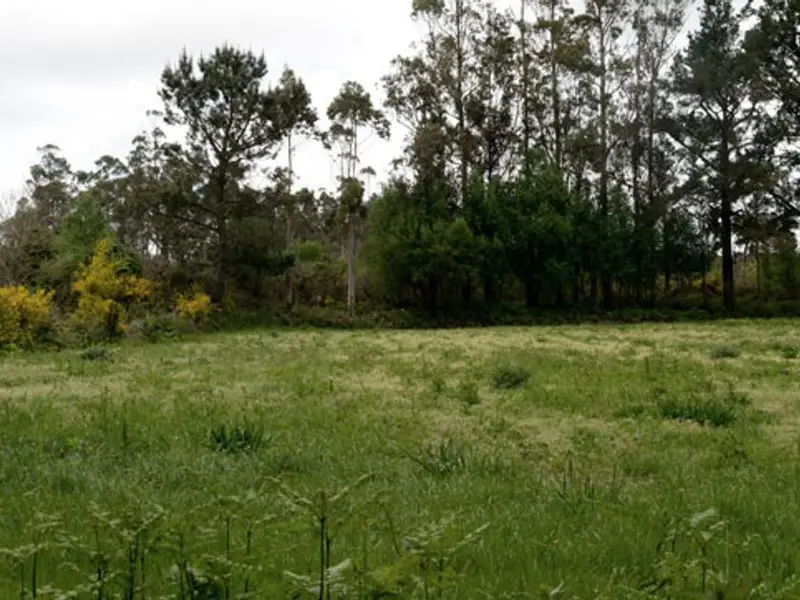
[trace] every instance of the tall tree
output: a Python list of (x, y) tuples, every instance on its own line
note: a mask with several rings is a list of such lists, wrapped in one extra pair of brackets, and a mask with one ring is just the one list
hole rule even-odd
[(754, 52), (760, 68), (761, 82), (781, 103), (781, 113), (784, 118), (782, 124), (788, 128), (794, 138), (800, 137), (800, 0), (764, 0), (759, 10), (759, 21), (750, 38), (750, 49)]
[(674, 91), (679, 97), (679, 113), (669, 126), (670, 134), (687, 152), (693, 164), (694, 176), (708, 191), (708, 200), (713, 203), (714, 224), (718, 229), (722, 252), (723, 295), (725, 308), (733, 311), (735, 304), (733, 237), (734, 214), (738, 203), (750, 194), (758, 171), (757, 166), (764, 154), (763, 137), (758, 135), (759, 126), (763, 121), (760, 99), (754, 91), (755, 72), (753, 62), (743, 48), (742, 23), (744, 14), (734, 10), (732, 0), (704, 0), (699, 29), (689, 36), (687, 48), (678, 56), (674, 69)]
[[(286, 251), (291, 253), (295, 235), (297, 200), (293, 193), (295, 174), (293, 161), (297, 138), (304, 136), (319, 136), (316, 126), (318, 115), (312, 105), (311, 96), (304, 82), (288, 66), (283, 72), (276, 91), (277, 113), (281, 128), (285, 133), (285, 140), (287, 156), (286, 172), (281, 189), (286, 229)], [(294, 302), (292, 269), (287, 271), (287, 305), (292, 306)]]
[(281, 114), (276, 92), (264, 88), (264, 81), (268, 71), (265, 57), (225, 45), (217, 49), (207, 58), (201, 56), (197, 61), (184, 51), (175, 66), (168, 66), (162, 73), (160, 95), (164, 104), (164, 120), (169, 125), (185, 127), (187, 140), (181, 152), (183, 158), (196, 172), (205, 189), (204, 193), (189, 201), (199, 213), (194, 217), (181, 216), (209, 230), (215, 238), (215, 272), (212, 299), (220, 301), (225, 293), (226, 269), (233, 258), (229, 228), (236, 209), (242, 207), (238, 185), (259, 159), (273, 156), (276, 147), (285, 136), (286, 123)]
[(589, 49), (587, 41), (574, 17), (574, 11), (565, 0), (541, 0), (536, 6), (534, 31), (539, 35), (531, 39), (530, 43), (533, 47), (529, 49), (537, 63), (538, 78), (535, 82), (534, 89), (538, 89), (531, 107), (538, 127), (538, 147), (545, 152), (549, 161), (562, 175), (566, 174), (567, 168), (565, 157), (567, 138), (579, 124), (574, 112), (565, 101), (565, 95), (573, 86), (575, 77), (588, 66), (587, 56)]
[(590, 53), (593, 98), (596, 102), (597, 118), (596, 129), (597, 141), (594, 164), (598, 175), (597, 200), (602, 229), (601, 242), (606, 259), (601, 266), (601, 281), (603, 301), (607, 304), (613, 303), (613, 265), (609, 264), (610, 247), (613, 242), (609, 234), (611, 211), (611, 165), (612, 153), (619, 140), (614, 134), (617, 112), (614, 100), (627, 76), (627, 64), (621, 53), (620, 40), (629, 15), (629, 0), (586, 0), (584, 12), (580, 19), (590, 40)]
[(390, 125), (383, 112), (374, 106), (370, 95), (358, 82), (348, 81), (343, 84), (339, 93), (332, 101), (327, 110), (327, 116), (331, 122), (330, 137), (339, 143), (341, 165), (340, 186), (342, 215), (346, 229), (347, 249), (347, 278), (348, 284), (347, 299), (348, 313), (355, 314), (355, 262), (357, 250), (356, 229), (363, 212), (364, 187), (358, 179), (359, 152), (360, 142), (359, 135), (366, 130), (376, 134), (381, 138), (388, 139), (390, 132)]
[(647, 0), (635, 4), (632, 25), (632, 74), (624, 88), (627, 101), (627, 116), (624, 120), (625, 149), (629, 160), (627, 184), (633, 207), (634, 233), (631, 248), (636, 274), (634, 284), (636, 301), (641, 302), (646, 289), (651, 299), (654, 295), (656, 278), (658, 242), (657, 225), (666, 218), (668, 210), (665, 201), (670, 185), (656, 185), (657, 171), (666, 157), (669, 163), (670, 152), (664, 152), (665, 141), (663, 133), (659, 131), (659, 120), (670, 112), (670, 95), (666, 85), (666, 69), (675, 51), (674, 43), (683, 23), (687, 0)]

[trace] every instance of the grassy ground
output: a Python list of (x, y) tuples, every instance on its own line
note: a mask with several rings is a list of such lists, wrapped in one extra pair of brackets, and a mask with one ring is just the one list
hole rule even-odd
[(75, 590), (77, 598), (285, 598), (305, 587), (313, 599), (323, 578), (334, 597), (471, 598), (700, 598), (713, 589), (726, 587), (726, 598), (800, 598), (800, 466), (799, 329), (792, 321), (697, 324), (390, 332), (267, 331), (212, 335), (181, 342), (7, 357), (0, 364), (0, 543), (5, 561), (0, 567), (0, 598), (59, 597), (54, 590)]

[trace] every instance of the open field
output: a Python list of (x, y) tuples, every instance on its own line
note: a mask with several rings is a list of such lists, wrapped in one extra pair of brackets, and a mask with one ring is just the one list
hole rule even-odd
[(800, 598), (800, 413), (800, 326), (790, 321), (701, 324), (387, 332), (266, 331), (214, 335), (156, 345), (124, 345), (107, 351), (47, 353), (7, 357), (0, 364), (0, 547), (7, 548), (0, 569), (0, 598), (60, 597), (54, 590), (77, 590), (77, 598), (287, 598), (305, 584), (312, 599), (322, 577), (336, 598), (479, 598), (701, 598), (710, 590), (727, 585), (726, 598)]

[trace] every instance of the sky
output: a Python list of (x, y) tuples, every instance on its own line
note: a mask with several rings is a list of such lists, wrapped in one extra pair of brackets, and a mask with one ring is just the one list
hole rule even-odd
[[(379, 103), (383, 97), (379, 79), (389, 71), (391, 58), (408, 51), (419, 32), (410, 17), (411, 0), (226, 0), (115, 0), (0, 0), (0, 218), (8, 215), (8, 199), (24, 187), (30, 165), (38, 161), (37, 148), (48, 144), (58, 145), (75, 169), (90, 169), (101, 155), (126, 156), (134, 136), (153, 125), (146, 112), (162, 106), (157, 94), (161, 72), (168, 63), (174, 63), (184, 46), (195, 57), (225, 43), (264, 53), (275, 81), (286, 64), (305, 80), (320, 116), (345, 80), (359, 80)], [(314, 189), (333, 186), (338, 168), (329, 153), (312, 141), (299, 146), (294, 164), (301, 184)], [(388, 172), (389, 163), (401, 152), (403, 131), (396, 127), (388, 144), (373, 136), (363, 145), (365, 166), (372, 166), (379, 174)], [(519, 0), (494, 0), (499, 7), (517, 6)]]
[[(24, 187), (30, 165), (38, 161), (37, 146), (56, 144), (76, 169), (89, 169), (102, 154), (125, 156), (135, 135), (153, 124), (146, 111), (162, 107), (157, 92), (161, 71), (186, 48), (191, 54), (208, 53), (224, 42), (265, 54), (270, 70), (269, 78), (277, 79), (286, 64), (306, 81), (320, 115), (346, 79), (358, 80), (379, 102), (382, 97), (379, 79), (388, 72), (391, 58), (407, 51), (417, 34), (410, 18), (411, 0), (313, 0), (291, 1), (269, 0), (143, 0), (129, 1), (71, 0), (0, 0), (0, 199)], [(298, 148), (295, 165), (302, 184), (314, 188), (332, 186), (337, 169), (328, 152), (309, 141)], [(364, 148), (369, 164), (380, 173), (399, 152), (401, 132), (397, 134), (390, 144), (373, 137)]]

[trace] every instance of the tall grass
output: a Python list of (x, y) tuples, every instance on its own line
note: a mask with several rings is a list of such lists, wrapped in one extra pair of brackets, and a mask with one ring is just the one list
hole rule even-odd
[[(122, 345), (97, 358), (71, 352), (9, 356), (3, 360), (0, 399), (0, 560), (0, 597), (116, 599), (345, 598), (702, 598), (794, 598), (800, 595), (798, 534), (800, 455), (795, 363), (776, 353), (774, 339), (795, 347), (800, 341), (792, 323), (776, 321), (769, 324), (603, 327), (425, 332), (258, 332), (217, 334), (182, 342)], [(734, 344), (747, 358), (716, 359), (714, 349)]]

